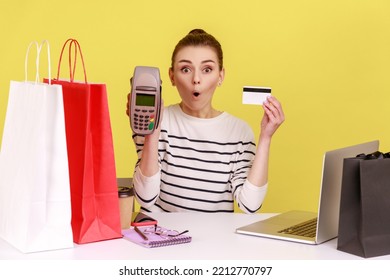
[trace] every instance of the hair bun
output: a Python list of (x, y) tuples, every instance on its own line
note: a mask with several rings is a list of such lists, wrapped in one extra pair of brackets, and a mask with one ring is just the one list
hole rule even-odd
[(194, 29), (190, 31), (189, 34), (193, 35), (206, 34), (208, 33), (206, 32), (202, 29)]
[(189, 46), (194, 47), (210, 47), (214, 51), (218, 58), (218, 62), (219, 70), (223, 70), (223, 54), (222, 49), (220, 44), (216, 38), (210, 34), (204, 31), (203, 29), (197, 28), (198, 29), (193, 29), (184, 37), (177, 43), (172, 54), (171, 61), (171, 68), (173, 69), (177, 53), (182, 49)]

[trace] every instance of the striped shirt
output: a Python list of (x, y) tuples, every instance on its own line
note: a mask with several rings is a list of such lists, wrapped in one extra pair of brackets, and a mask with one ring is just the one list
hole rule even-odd
[(135, 168), (133, 179), (136, 197), (141, 206), (141, 210), (170, 212), (177, 211), (191, 211), (215, 213), (220, 212), (234, 212), (234, 199), (241, 210), (248, 213), (253, 213), (260, 209), (267, 190), (267, 185), (259, 187), (251, 184), (247, 179), (247, 175), (251, 167), (256, 149), (253, 132), (247, 123), (225, 112), (214, 118), (208, 119), (203, 119), (190, 116), (182, 112), (181, 107), (177, 104), (165, 108), (161, 128), (159, 143), (159, 162), (160, 172), (150, 177), (144, 176), (138, 167), (139, 160), (142, 156), (144, 137), (139, 135), (133, 135), (138, 157), (138, 161)]

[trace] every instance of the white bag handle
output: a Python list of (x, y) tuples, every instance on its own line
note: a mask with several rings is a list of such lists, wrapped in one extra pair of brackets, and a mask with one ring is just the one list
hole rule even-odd
[[(48, 66), (48, 80), (50, 85), (51, 83), (51, 67), (50, 50), (50, 46), (48, 41), (44, 39), (39, 47), (37, 62), (38, 64), (37, 69), (39, 69), (40, 54), (43, 47), (46, 43), (47, 48), (47, 52)], [(39, 72), (38, 74), (38, 80), (39, 78)]]
[(27, 78), (28, 78), (27, 72), (28, 58), (31, 46), (32, 46), (34, 43), (37, 49), (36, 66), (36, 73), (35, 80), (36, 84), (38, 80), (39, 79), (38, 68), (38, 56), (40, 48), (37, 42), (36, 41), (32, 41), (29, 45), (27, 49), (26, 55), (25, 58), (25, 82), (27, 82)]
[(31, 47), (34, 43), (37, 49), (36, 62), (35, 60), (36, 66), (35, 84), (39, 82), (39, 71), (40, 55), (42, 48), (45, 44), (47, 45), (48, 65), (48, 76), (49, 84), (51, 84), (51, 67), (50, 52), (50, 48), (49, 43), (47, 40), (43, 40), (41, 44), (39, 46), (37, 41), (32, 41), (29, 45), (27, 49), (25, 60), (25, 81), (27, 81), (28, 74), (27, 73), (28, 58)]

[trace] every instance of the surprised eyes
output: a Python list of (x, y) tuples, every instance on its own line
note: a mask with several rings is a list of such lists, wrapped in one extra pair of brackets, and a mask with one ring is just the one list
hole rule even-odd
[(189, 73), (192, 71), (187, 67), (183, 67), (182, 69), (181, 67), (181, 72), (185, 73)]
[[(193, 70), (188, 67), (184, 67), (179, 70), (183, 73), (189, 73), (193, 71)], [(202, 69), (202, 73), (211, 73), (213, 69), (210, 67), (204, 67), (206, 68)]]

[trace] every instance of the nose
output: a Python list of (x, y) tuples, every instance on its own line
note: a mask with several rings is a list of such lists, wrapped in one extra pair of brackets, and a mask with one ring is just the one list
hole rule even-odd
[(196, 71), (194, 74), (193, 80), (193, 84), (196, 84), (194, 85), (199, 84), (200, 84), (200, 78), (198, 73)]

